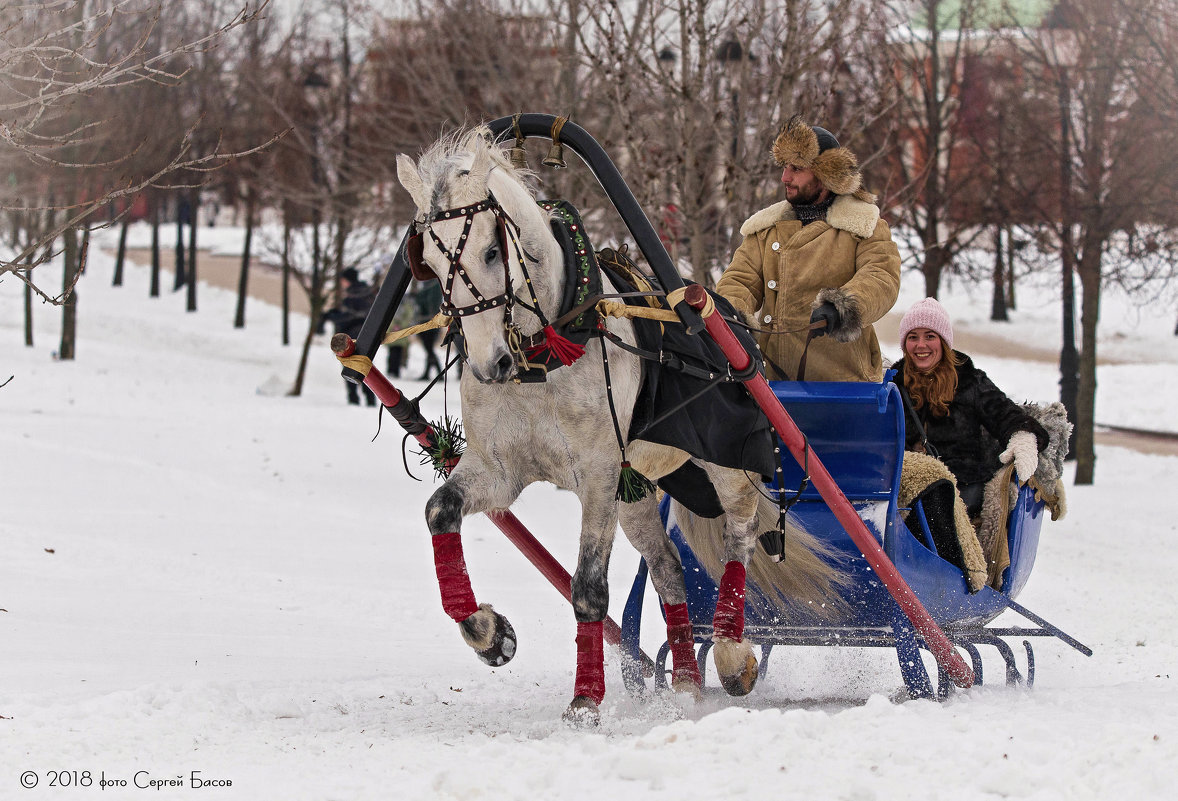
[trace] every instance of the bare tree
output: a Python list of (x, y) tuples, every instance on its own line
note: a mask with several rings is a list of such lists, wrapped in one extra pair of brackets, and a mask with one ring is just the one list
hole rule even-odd
[(289, 394), (300, 395), (310, 350), (343, 270), (370, 266), (378, 254), (393, 250), (395, 218), (390, 214), (388, 184), (392, 160), (387, 142), (383, 142), (379, 103), (374, 101), (363, 70), (359, 69), (356, 55), (366, 43), (365, 32), (371, 29), (367, 8), (350, 0), (331, 0), (322, 7), (331, 9), (333, 26), (328, 33), (316, 33), (309, 20), (316, 8), (295, 20), (274, 57), (265, 79), (271, 114), (287, 128), (287, 134), (266, 155), (264, 169), (257, 171), (257, 192), (280, 199), (284, 231), (280, 241), (264, 240), (260, 248), (281, 258), (285, 275), (307, 294), (310, 312), (297, 373)]
[(738, 225), (749, 213), (778, 200), (778, 174), (769, 155), (774, 136), (793, 113), (838, 129), (849, 145), (874, 114), (858, 104), (871, 93), (860, 93), (846, 57), (863, 47), (876, 4), (854, 0), (819, 3), (812, 0), (712, 2), (708, 0), (652, 0), (631, 4), (583, 0), (580, 50), (585, 61), (582, 85), (594, 102), (585, 104), (609, 150), (618, 153), (640, 204), (657, 212), (665, 243), (695, 281), (711, 285), (739, 240)]
[[(1058, 5), (1046, 28), (1028, 33), (1025, 40), (1030, 61), (1043, 84), (1043, 97), (1057, 96), (1061, 123), (1054, 142), (1061, 187), (1056, 239), (1062, 256), (1066, 296), (1073, 267), (1081, 287), (1080, 344), (1074, 406), (1076, 475), (1077, 484), (1093, 484), (1095, 473), (1094, 430), (1096, 393), (1097, 335), (1102, 287), (1109, 279), (1133, 284), (1165, 270), (1173, 252), (1173, 206), (1178, 173), (1170, 156), (1178, 142), (1178, 130), (1143, 89), (1142, 58), (1152, 47), (1147, 31), (1165, 16), (1170, 0), (1125, 0), (1111, 4), (1100, 0), (1069, 0)], [(1066, 370), (1061, 379), (1065, 405), (1069, 404)], [(1165, 71), (1153, 70), (1149, 82), (1163, 80)]]
[[(159, 162), (138, 158), (146, 142), (128, 145), (122, 134), (134, 123), (116, 115), (117, 103), (106, 104), (120, 91), (137, 84), (175, 85), (182, 81), (186, 70), (185, 59), (208, 49), (232, 31), (254, 20), (269, 0), (249, 4), (216, 21), (205, 19), (203, 30), (177, 40), (163, 33), (164, 3), (139, 0), (44, 0), (2, 9), (0, 16), (7, 47), (0, 54), (0, 111), (5, 115), (0, 130), (0, 164), (19, 166), (29, 182), (0, 190), (0, 208), (20, 207), (24, 198), (35, 197), (34, 207), (61, 209), (54, 226), (37, 242), (29, 243), (10, 259), (0, 260), (0, 275), (12, 273), (48, 303), (66, 304), (74, 286), (71, 280), (59, 294), (42, 289), (33, 278), (34, 269), (50, 256), (40, 245), (89, 224), (116, 200), (131, 197), (181, 169), (208, 169), (224, 162), (231, 154), (218, 150), (194, 153), (195, 126), (171, 142), (168, 157)], [(66, 271), (79, 276), (84, 265)]]
[(980, 0), (921, 0), (907, 24), (900, 27), (889, 50), (896, 84), (893, 94), (898, 101), (888, 118), (899, 139), (887, 166), (898, 181), (891, 185), (884, 204), (894, 207), (898, 217), (897, 236), (910, 235), (909, 250), (919, 255), (926, 296), (937, 297), (942, 278), (961, 252), (970, 247), (983, 229), (978, 224), (982, 218), (979, 200), (985, 197), (991, 186), (976, 169), (979, 160), (968, 122), (962, 118), (966, 97), (989, 76), (980, 67), (984, 64), (993, 39), (984, 26), (985, 4)]
[[(1141, 34), (1147, 46), (1139, 56), (1138, 62), (1133, 72), (1135, 79), (1135, 87), (1140, 95), (1171, 128), (1178, 127), (1178, 0), (1160, 0), (1153, 7), (1153, 15), (1145, 19), (1139, 18), (1143, 24)], [(1178, 310), (1177, 308), (1174, 335), (1178, 337)], [(1125, 5), (1130, 0), (1117, 0), (1118, 4)], [(1170, 159), (1171, 154), (1163, 154), (1163, 158)], [(1176, 208), (1172, 202), (1168, 208)]]

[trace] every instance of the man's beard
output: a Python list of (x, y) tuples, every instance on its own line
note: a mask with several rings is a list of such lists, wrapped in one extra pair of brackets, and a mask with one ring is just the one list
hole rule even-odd
[(793, 205), (812, 205), (818, 201), (822, 191), (822, 185), (816, 181), (812, 181), (805, 186), (797, 187), (795, 196), (789, 202)]

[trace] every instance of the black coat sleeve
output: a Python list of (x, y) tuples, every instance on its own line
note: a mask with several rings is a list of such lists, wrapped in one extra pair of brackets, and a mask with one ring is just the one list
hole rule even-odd
[(1004, 450), (1012, 435), (1020, 431), (1026, 431), (1035, 435), (1039, 451), (1043, 451), (1049, 443), (1049, 436), (1045, 429), (1019, 406), (1009, 399), (981, 369), (974, 369), (977, 386), (977, 402), (978, 416), (981, 423)]

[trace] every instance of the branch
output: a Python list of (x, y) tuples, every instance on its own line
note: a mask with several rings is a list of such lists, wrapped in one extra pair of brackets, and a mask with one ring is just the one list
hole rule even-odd
[[(70, 205), (53, 205), (38, 207), (0, 205), (0, 209), (43, 210), (48, 209), (74, 211), (73, 215), (26, 246), (9, 260), (0, 260), (0, 276), (11, 272), (42, 298), (53, 305), (61, 305), (67, 301), (73, 289), (73, 282), (60, 296), (52, 297), (38, 288), (30, 275), (34, 269), (55, 255), (48, 250), (38, 257), (33, 257), (37, 250), (47, 243), (53, 241), (67, 229), (80, 227), (92, 214), (108, 206), (113, 200), (134, 195), (150, 187), (175, 189), (175, 185), (161, 183), (165, 176), (181, 170), (208, 171), (218, 169), (231, 160), (250, 155), (268, 148), (286, 132), (276, 134), (260, 145), (244, 150), (227, 153), (213, 152), (202, 157), (186, 158), (192, 147), (193, 128), (188, 129), (177, 152), (170, 162), (147, 178), (129, 183), (125, 186), (107, 192), (97, 199)], [(83, 252), (78, 276), (84, 271), (85, 257)], [(94, 227), (106, 227), (109, 222)]]

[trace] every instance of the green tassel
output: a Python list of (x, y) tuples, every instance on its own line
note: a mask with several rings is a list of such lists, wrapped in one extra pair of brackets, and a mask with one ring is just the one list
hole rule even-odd
[(622, 461), (616, 497), (626, 503), (633, 503), (646, 497), (655, 490), (655, 485), (637, 470), (632, 467), (628, 461)]
[(443, 479), (447, 477), (464, 452), (466, 442), (460, 421), (447, 415), (439, 422), (432, 426), (434, 433), (433, 447), (423, 448), (420, 452), (423, 458), (420, 464), (431, 466), (437, 475)]

